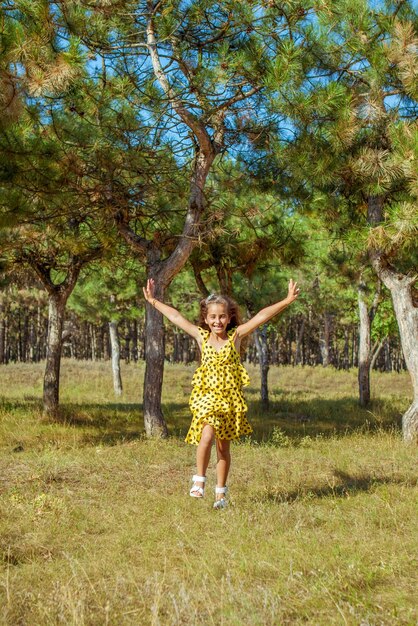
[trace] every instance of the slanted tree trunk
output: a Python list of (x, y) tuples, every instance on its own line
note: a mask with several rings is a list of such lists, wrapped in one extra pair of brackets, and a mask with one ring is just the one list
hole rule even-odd
[(387, 339), (386, 337), (379, 342), (375, 342), (375, 344), (372, 349), (372, 357), (370, 366), (370, 370), (371, 372), (374, 368), (377, 360), (381, 351), (384, 346)]
[[(403, 437), (406, 442), (418, 441), (418, 312), (417, 304), (413, 295), (414, 284), (417, 277), (402, 274), (391, 267), (383, 251), (373, 247), (369, 252), (373, 267), (381, 281), (390, 291), (399, 330), (405, 362), (411, 377), (414, 397), (412, 403), (402, 418), (402, 427)], [(383, 198), (378, 196), (368, 198), (368, 220), (371, 226), (376, 226), (383, 221)]]
[[(190, 70), (189, 61), (182, 57), (181, 35), (173, 33), (169, 39), (164, 38), (164, 46), (170, 45), (174, 63), (184, 80), (181, 90), (176, 90), (181, 81), (177, 75), (173, 81), (166, 71), (167, 48), (164, 49), (164, 63), (162, 64), (158, 48), (155, 17), (161, 8), (160, 3), (155, 3), (150, 0), (146, 3), (148, 12), (146, 35), (146, 43), (155, 77), (167, 101), (177, 118), (190, 129), (194, 148), (194, 158), (190, 181), (190, 191), (188, 205), (182, 234), (169, 232), (170, 238), (174, 235), (178, 237), (176, 247), (166, 259), (162, 259), (163, 247), (158, 237), (148, 239), (139, 235), (131, 228), (128, 215), (116, 208), (115, 215), (119, 231), (140, 258), (147, 258), (147, 278), (153, 278), (155, 282), (155, 294), (158, 299), (162, 297), (176, 274), (182, 269), (196, 245), (202, 214), (206, 206), (205, 187), (208, 174), (215, 158), (224, 149), (225, 128), (225, 116), (237, 103), (251, 97), (260, 91), (261, 85), (244, 89), (242, 83), (235, 90), (231, 85), (230, 96), (222, 99), (215, 108), (205, 93), (200, 93), (201, 86)], [(167, 430), (162, 416), (160, 395), (163, 376), (164, 354), (164, 331), (160, 313), (146, 304), (146, 372), (144, 384), (144, 414), (147, 436), (166, 434)], [(197, 99), (204, 110), (199, 113), (195, 108), (194, 103)]]
[(192, 254), (190, 259), (196, 283), (197, 286), (203, 298), (209, 297), (209, 291), (206, 286), (202, 277), (201, 271), (211, 266), (209, 262), (204, 263), (197, 257)]
[(111, 357), (113, 381), (114, 392), (116, 396), (120, 396), (123, 390), (120, 366), (120, 344), (118, 328), (118, 322), (115, 320), (111, 320), (109, 323), (109, 335), (111, 351)]
[(268, 383), (269, 361), (269, 352), (267, 340), (267, 326), (263, 325), (262, 327), (258, 328), (254, 331), (254, 338), (259, 362), (261, 381), (261, 399), (262, 407), (266, 410), (269, 406), (269, 394)]
[[(209, 170), (217, 153), (216, 146), (210, 141), (206, 151), (201, 151), (196, 156), (192, 177), (188, 211), (186, 217), (182, 234), (176, 247), (169, 257), (161, 260), (162, 251), (156, 242), (143, 239), (133, 232), (122, 214), (117, 215), (118, 228), (121, 234), (137, 253), (141, 256), (145, 253), (147, 261), (147, 278), (154, 278), (155, 296), (158, 300), (163, 300), (165, 291), (177, 273), (182, 269), (195, 245), (200, 216), (205, 206), (205, 200), (203, 191)], [(165, 353), (165, 343), (163, 317), (156, 309), (147, 303), (146, 308), (145, 333), (145, 353), (146, 365), (144, 381), (143, 404), (145, 430), (148, 437), (166, 437), (168, 433), (161, 406), (161, 398)]]
[[(118, 211), (115, 216), (120, 233), (140, 257), (146, 256), (147, 266), (147, 278), (153, 278), (155, 285), (155, 297), (163, 301), (164, 294), (174, 277), (184, 266), (197, 242), (197, 236), (201, 215), (206, 205), (204, 190), (208, 173), (215, 158), (223, 144), (224, 130), (224, 111), (219, 111), (213, 118), (213, 124), (216, 129), (212, 137), (209, 133), (204, 122), (189, 111), (182, 100), (170, 85), (161, 65), (157, 47), (152, 16), (153, 8), (150, 3), (151, 14), (147, 29), (147, 43), (155, 75), (175, 112), (192, 131), (196, 140), (196, 150), (190, 184), (189, 202), (182, 233), (174, 250), (167, 259), (161, 259), (162, 251), (156, 239), (148, 240), (139, 236), (130, 228), (127, 216)], [(167, 436), (168, 432), (161, 408), (161, 397), (165, 352), (164, 328), (161, 314), (147, 303), (146, 307), (145, 344), (146, 367), (144, 382), (143, 405), (145, 430), (148, 437)]]

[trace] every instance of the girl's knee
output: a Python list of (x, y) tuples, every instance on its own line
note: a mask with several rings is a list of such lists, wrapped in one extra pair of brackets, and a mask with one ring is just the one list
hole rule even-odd
[(201, 437), (201, 442), (204, 444), (211, 444), (213, 440), (214, 435), (214, 431), (213, 427), (207, 424), (203, 426)]
[(223, 458), (225, 458), (229, 457), (230, 451), (230, 442), (229, 440), (225, 440), (217, 439), (216, 443), (218, 455)]

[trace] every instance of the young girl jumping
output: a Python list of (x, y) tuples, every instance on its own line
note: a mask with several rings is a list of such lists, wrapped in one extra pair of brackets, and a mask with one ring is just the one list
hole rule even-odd
[(214, 508), (218, 509), (226, 507), (227, 479), (230, 466), (230, 441), (253, 431), (246, 417), (247, 406), (242, 393), (242, 387), (249, 384), (249, 377), (240, 360), (240, 348), (243, 338), (281, 312), (299, 296), (299, 289), (293, 279), (289, 281), (288, 294), (285, 299), (263, 309), (247, 322), (241, 323), (237, 304), (230, 297), (213, 294), (200, 302), (200, 314), (199, 325), (195, 325), (186, 319), (174, 308), (157, 300), (154, 296), (154, 282), (151, 278), (143, 290), (146, 300), (170, 321), (196, 340), (201, 354), (201, 364), (193, 376), (190, 403), (193, 418), (185, 442), (197, 445), (197, 474), (192, 477), (193, 483), (189, 496), (200, 498), (204, 496), (206, 473), (210, 458), (213, 441), (216, 441), (217, 460), (216, 471), (217, 476), (216, 497)]

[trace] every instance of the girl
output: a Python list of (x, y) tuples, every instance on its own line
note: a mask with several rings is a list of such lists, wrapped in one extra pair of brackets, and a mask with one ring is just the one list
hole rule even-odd
[(190, 428), (186, 437), (186, 442), (197, 445), (197, 474), (193, 476), (193, 484), (189, 495), (196, 498), (203, 498), (206, 479), (206, 471), (209, 463), (213, 441), (216, 440), (217, 462), (216, 470), (217, 476), (216, 497), (214, 508), (218, 509), (226, 506), (226, 483), (230, 466), (230, 441), (251, 433), (252, 429), (246, 418), (247, 407), (242, 394), (242, 387), (249, 384), (248, 375), (241, 363), (239, 354), (242, 339), (282, 311), (298, 297), (299, 289), (293, 280), (289, 280), (288, 295), (284, 300), (263, 309), (247, 322), (241, 323), (237, 304), (230, 297), (213, 294), (201, 301), (199, 325), (194, 325), (186, 319), (174, 308), (157, 300), (154, 296), (154, 282), (151, 278), (143, 290), (146, 300), (173, 323), (196, 340), (201, 353), (201, 364), (194, 374), (192, 381), (193, 389), (190, 399), (190, 406), (193, 416)]

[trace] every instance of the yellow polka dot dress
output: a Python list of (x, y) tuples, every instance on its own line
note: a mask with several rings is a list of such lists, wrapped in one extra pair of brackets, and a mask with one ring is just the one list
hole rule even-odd
[(251, 433), (253, 429), (246, 418), (247, 407), (242, 392), (242, 387), (249, 384), (249, 377), (241, 362), (240, 358), (233, 341), (236, 329), (228, 330), (228, 341), (219, 352), (212, 346), (208, 344), (209, 331), (199, 328), (202, 339), (202, 358), (200, 367), (196, 371), (192, 380), (193, 389), (191, 395), (189, 404), (193, 415), (191, 425), (185, 440), (188, 443), (197, 445), (201, 437), (203, 427), (206, 423), (214, 427), (216, 439), (232, 440)]

